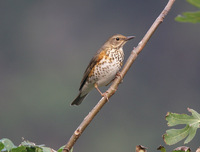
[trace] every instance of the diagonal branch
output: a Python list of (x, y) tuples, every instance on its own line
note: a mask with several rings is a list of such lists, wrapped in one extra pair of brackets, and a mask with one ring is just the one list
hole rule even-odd
[[(116, 91), (118, 87), (118, 86), (126, 74), (137, 57), (137, 56), (142, 50), (155, 31), (158, 27), (163, 21), (166, 15), (167, 15), (171, 8), (175, 0), (169, 0), (165, 8), (164, 9), (152, 25), (146, 34), (140, 42), (137, 47), (133, 49), (122, 70), (120, 73), (120, 76), (117, 76), (110, 87), (109, 88), (106, 92), (107, 97), (110, 98)], [(65, 146), (63, 150), (63, 152), (69, 152), (77, 140), (81, 135), (85, 129), (90, 123), (97, 114), (101, 109), (107, 101), (107, 98), (103, 97), (102, 97), (100, 101), (97, 104), (84, 119), (77, 129), (75, 131), (71, 137), (68, 142)]]

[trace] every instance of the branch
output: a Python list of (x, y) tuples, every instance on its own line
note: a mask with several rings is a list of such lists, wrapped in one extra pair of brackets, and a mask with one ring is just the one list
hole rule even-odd
[[(137, 56), (142, 50), (157, 28), (163, 21), (165, 17), (170, 10), (175, 0), (169, 0), (165, 8), (164, 9), (152, 25), (146, 34), (140, 42), (137, 47), (133, 49), (121, 72), (120, 71), (120, 76), (116, 77), (112, 84), (106, 92), (107, 97), (110, 98), (116, 91), (118, 87), (118, 86), (133, 63), (137, 57)], [(85, 129), (90, 123), (97, 114), (101, 109), (107, 101), (107, 98), (103, 97), (102, 97), (100, 101), (97, 104), (84, 119), (77, 129), (75, 131), (71, 137), (68, 142), (64, 147), (63, 152), (69, 152), (70, 150), (77, 140), (81, 135)]]

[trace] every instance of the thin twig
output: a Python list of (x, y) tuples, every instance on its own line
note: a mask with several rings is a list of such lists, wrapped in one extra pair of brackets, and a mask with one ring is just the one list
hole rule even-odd
[[(120, 71), (120, 76), (116, 77), (112, 84), (106, 92), (107, 97), (110, 98), (116, 91), (118, 87), (118, 86), (133, 63), (137, 57), (137, 56), (142, 50), (145, 46), (148, 41), (151, 37), (159, 25), (161, 23), (162, 23), (165, 17), (170, 10), (175, 0), (169, 0), (165, 8), (164, 9), (152, 25), (146, 34), (140, 42), (137, 47), (133, 49), (121, 72)], [(90, 123), (96, 115), (101, 109), (107, 101), (107, 98), (103, 97), (102, 97), (100, 101), (97, 104), (84, 119), (77, 129), (75, 131), (71, 137), (68, 142), (65, 146), (63, 150), (63, 152), (69, 152), (70, 150), (77, 140), (81, 135), (85, 129)]]

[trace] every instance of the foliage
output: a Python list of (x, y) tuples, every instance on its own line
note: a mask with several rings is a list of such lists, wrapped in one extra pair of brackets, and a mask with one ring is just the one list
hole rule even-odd
[[(185, 146), (183, 146), (175, 148), (172, 152), (191, 152), (191, 149), (190, 148)], [(165, 147), (161, 146), (160, 146), (156, 149), (159, 150), (162, 152), (166, 152), (166, 151)], [(200, 148), (199, 148), (195, 151), (197, 152), (198, 152), (198, 151)]]
[(200, 128), (200, 114), (195, 111), (195, 110), (187, 108), (189, 109), (187, 110), (193, 114), (191, 116), (186, 114), (182, 114), (172, 113), (168, 112), (166, 116), (166, 120), (168, 121), (168, 126), (173, 126), (181, 124), (186, 124), (186, 126), (182, 129), (173, 129), (167, 130), (165, 134), (164, 133), (163, 138), (166, 144), (171, 145), (175, 144), (185, 138), (187, 139), (184, 142), (185, 144), (191, 141), (194, 137), (198, 128)]
[[(195, 11), (197, 12), (185, 12), (181, 14), (183, 15), (178, 15), (175, 19), (176, 21), (181, 22), (197, 23), (200, 23), (200, 11)], [(187, 0), (187, 2), (194, 6), (198, 8), (200, 8), (200, 0)]]
[[(36, 145), (35, 143), (27, 141), (23, 141), (19, 146), (15, 146), (12, 142), (12, 141), (6, 138), (4, 138), (0, 140), (0, 151), (3, 152), (56, 152), (56, 151), (48, 147), (46, 147), (43, 145)], [(63, 148), (62, 146), (58, 151), (58, 152), (62, 152)], [(72, 151), (73, 150), (69, 151), (72, 152)]]

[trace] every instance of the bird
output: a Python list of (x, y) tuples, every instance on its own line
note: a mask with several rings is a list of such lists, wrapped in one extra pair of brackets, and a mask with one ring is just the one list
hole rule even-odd
[(116, 34), (112, 36), (111, 36), (97, 52), (96, 54), (91, 60), (84, 73), (82, 80), (80, 84), (79, 92), (78, 96), (74, 99), (71, 105), (79, 105), (81, 104), (83, 100), (92, 89), (96, 88), (96, 89), (103, 97), (104, 95), (99, 89), (99, 87), (109, 85), (114, 79), (123, 65), (124, 56), (123, 47), (125, 43), (129, 40), (133, 39), (136, 36), (125, 36), (120, 34)]

